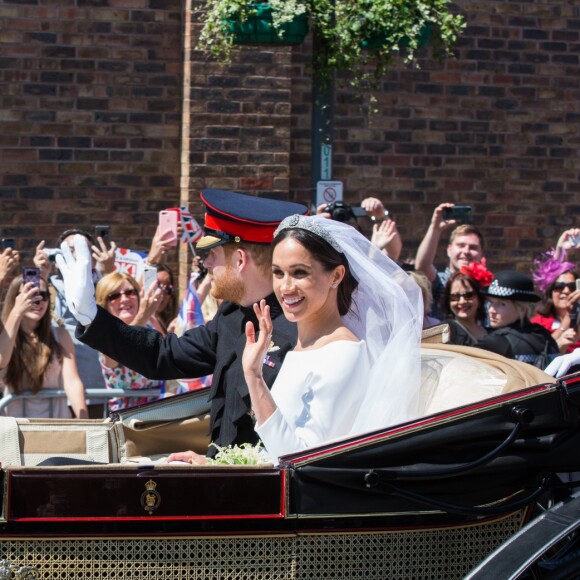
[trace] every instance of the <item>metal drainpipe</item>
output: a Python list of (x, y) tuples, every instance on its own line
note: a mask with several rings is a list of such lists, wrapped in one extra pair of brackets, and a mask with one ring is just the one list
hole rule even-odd
[[(192, 27), (191, 23), (192, 17), (192, 0), (185, 0), (184, 5), (183, 17), (184, 21), (183, 32), (183, 85), (182, 108), (180, 163), (180, 205), (189, 205), (190, 197), (189, 193), (190, 165), (189, 161), (190, 155), (190, 122), (191, 90), (191, 54), (192, 40), (191, 33)], [(188, 245), (179, 244), (179, 271), (178, 276), (179, 300), (183, 300), (186, 290), (189, 277), (189, 262)]]

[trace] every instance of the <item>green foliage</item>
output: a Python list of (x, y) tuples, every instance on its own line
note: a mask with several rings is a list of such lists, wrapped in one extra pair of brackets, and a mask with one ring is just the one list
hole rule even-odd
[[(335, 71), (347, 71), (350, 84), (360, 87), (373, 83), (382, 76), (398, 58), (409, 64), (417, 64), (416, 51), (428, 39), (438, 57), (446, 57), (450, 55), (454, 44), (465, 25), (463, 18), (451, 11), (450, 0), (268, 0), (272, 11), (273, 25), (281, 35), (281, 27), (297, 16), (308, 12), (313, 26), (324, 40), (325, 49), (314, 56), (315, 73), (324, 79), (330, 79)], [(203, 25), (199, 46), (225, 63), (230, 59), (234, 38), (227, 21), (244, 22), (257, 11), (256, 4), (245, 0), (207, 0), (207, 6), (201, 17)]]

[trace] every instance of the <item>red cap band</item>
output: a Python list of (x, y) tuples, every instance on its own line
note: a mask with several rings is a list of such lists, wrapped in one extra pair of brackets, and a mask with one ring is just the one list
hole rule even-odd
[(232, 236), (239, 236), (242, 241), (268, 244), (273, 241), (273, 236), (278, 224), (272, 225), (258, 225), (231, 221), (214, 216), (207, 213), (205, 215), (205, 225), (207, 228), (223, 232)]

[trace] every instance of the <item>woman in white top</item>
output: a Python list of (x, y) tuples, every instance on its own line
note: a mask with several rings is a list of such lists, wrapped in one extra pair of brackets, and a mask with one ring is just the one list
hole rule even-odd
[(272, 330), (269, 308), (264, 301), (254, 306), (259, 322), (259, 334), (250, 321), (246, 326), (247, 343), (243, 359), (243, 367), (256, 419), (256, 428), (269, 454), (273, 458), (340, 438), (381, 428), (413, 418), (416, 413), (419, 379), (419, 342), (423, 315), (420, 289), (396, 264), (371, 245), (367, 239), (349, 225), (319, 217), (291, 216), (283, 221), (275, 234), (272, 267), (275, 293), (287, 318), (298, 323), (298, 340), (294, 351), (287, 356), (270, 393), (262, 377), (262, 365), (266, 364)]
[[(50, 297), (45, 279), (40, 278), (40, 288), (30, 283), (22, 284), (22, 276), (17, 276), (10, 285), (6, 295), (2, 316), (3, 327), (0, 333), (0, 375), (4, 384), (4, 395), (11, 393), (19, 394), (23, 391), (31, 391), (34, 395), (44, 389), (64, 389), (76, 417), (81, 418), (88, 418), (83, 384), (77, 369), (74, 346), (70, 336), (65, 327), (51, 327)], [(40, 417), (71, 418), (66, 398), (48, 398), (32, 397), (24, 400), (17, 400), (9, 404), (3, 413), (8, 416), (25, 417)]]

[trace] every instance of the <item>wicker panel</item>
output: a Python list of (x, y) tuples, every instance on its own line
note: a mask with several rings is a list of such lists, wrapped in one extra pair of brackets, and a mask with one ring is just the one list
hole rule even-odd
[(391, 580), (402, 579), (449, 580), (462, 577), (494, 549), (518, 531), (522, 525), (522, 513), (495, 522), (451, 529), (376, 533), (366, 534), (306, 535), (298, 538), (298, 553), (302, 555), (297, 562), (297, 577), (301, 580), (310, 579), (337, 578), (352, 580), (387, 579)]
[(294, 553), (295, 539), (290, 537), (195, 539), (179, 539), (165, 537), (154, 539), (25, 540), (13, 539), (0, 542), (0, 559), (7, 559), (10, 564), (35, 566), (38, 570), (40, 579), (50, 579), (125, 580), (206, 580), (210, 578), (250, 578), (273, 580), (294, 578)]
[(358, 534), (307, 534), (298, 536), (193, 538), (99, 539), (0, 539), (0, 560), (5, 559), (13, 566), (36, 566), (42, 579), (79, 578), (109, 580), (244, 579), (276, 580), (281, 579), (405, 579), (445, 579), (461, 578), (489, 553), (522, 526), (522, 514), (516, 514), (497, 522), (444, 530), (385, 532)]

